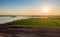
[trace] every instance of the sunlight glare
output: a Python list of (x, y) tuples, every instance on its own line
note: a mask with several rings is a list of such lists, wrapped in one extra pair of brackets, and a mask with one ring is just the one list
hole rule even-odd
[(49, 8), (48, 10), (48, 8), (43, 8), (43, 12), (46, 13), (48, 13)]

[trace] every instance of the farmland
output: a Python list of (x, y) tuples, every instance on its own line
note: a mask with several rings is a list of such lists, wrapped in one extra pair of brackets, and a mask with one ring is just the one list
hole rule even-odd
[(46, 18), (42, 19), (38, 18), (31, 18), (27, 19), (17, 20), (12, 22), (6, 23), (13, 26), (34, 26), (47, 27), (60, 27), (60, 19), (56, 18), (58, 19), (50, 19)]
[[(3, 37), (8, 37), (6, 36), (10, 37), (60, 37), (60, 19), (58, 18), (53, 19), (55, 18), (30, 18), (26, 19), (21, 19), (10, 22), (6, 23), (6, 25), (4, 24), (3, 23), (4, 27), (0, 28), (0, 32), (2, 32), (5, 34), (1, 34)], [(6, 35), (4, 36), (2, 35)], [(9, 26), (8, 27), (8, 25), (9, 25)], [(36, 28), (36, 26), (37, 26), (37, 27)], [(48, 27), (48, 28), (47, 29), (47, 27)], [(6, 33), (4, 33), (4, 32), (5, 32)]]

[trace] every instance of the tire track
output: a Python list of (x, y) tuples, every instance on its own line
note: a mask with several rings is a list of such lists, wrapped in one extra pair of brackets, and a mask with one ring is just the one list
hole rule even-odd
[(56, 25), (60, 27), (60, 23), (59, 25), (55, 20), (51, 20), (56, 24), (58, 24)]

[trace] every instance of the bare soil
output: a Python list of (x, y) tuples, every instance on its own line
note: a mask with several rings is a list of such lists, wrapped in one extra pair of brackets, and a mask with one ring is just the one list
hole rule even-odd
[(40, 27), (17, 27), (10, 26), (6, 27), (0, 27), (0, 37), (60, 37), (60, 28), (52, 28)]

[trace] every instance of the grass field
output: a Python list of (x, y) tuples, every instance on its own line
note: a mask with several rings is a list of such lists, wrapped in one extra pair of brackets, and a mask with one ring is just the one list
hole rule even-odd
[(60, 19), (21, 19), (23, 20), (19, 20), (8, 23), (9, 24), (15, 26), (34, 26), (47, 27), (60, 27)]

